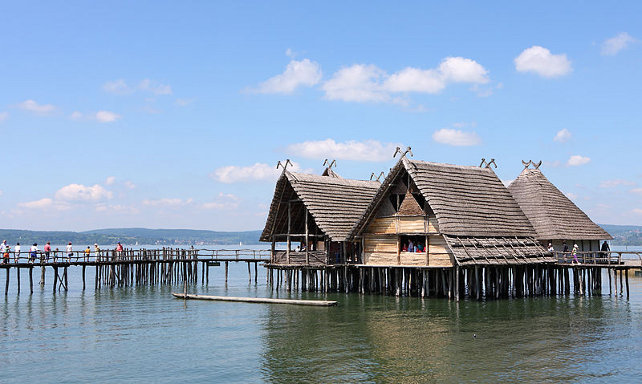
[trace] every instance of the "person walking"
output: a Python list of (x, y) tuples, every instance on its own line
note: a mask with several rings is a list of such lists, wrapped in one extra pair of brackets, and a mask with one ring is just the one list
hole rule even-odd
[(67, 259), (70, 262), (73, 255), (72, 241), (71, 243), (70, 241), (66, 247)]
[(15, 263), (18, 263), (19, 261), (21, 249), (20, 243), (18, 241), (16, 245), (14, 248), (14, 259)]
[(577, 253), (579, 248), (577, 244), (574, 244), (572, 251), (573, 261), (573, 263), (575, 263), (579, 265), (580, 263), (577, 257)]
[(94, 244), (94, 250), (97, 263), (98, 262), (100, 261), (100, 249), (97, 243)]

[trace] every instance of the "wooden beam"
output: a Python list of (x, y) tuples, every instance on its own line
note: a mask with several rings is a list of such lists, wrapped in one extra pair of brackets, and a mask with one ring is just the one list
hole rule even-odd
[(288, 202), (288, 226), (287, 231), (288, 229), (287, 240), (287, 247), (286, 254), (287, 264), (290, 264), (290, 255), (291, 241), (290, 237), (291, 225), (291, 203)]
[(305, 254), (306, 264), (309, 264), (309, 249), (308, 251), (309, 245), (309, 235), (308, 218), (309, 214), (308, 213), (307, 207), (304, 207), (305, 219)]

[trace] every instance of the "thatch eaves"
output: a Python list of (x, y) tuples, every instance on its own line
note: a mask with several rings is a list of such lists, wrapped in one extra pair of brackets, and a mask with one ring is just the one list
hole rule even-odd
[(530, 221), (537, 233), (537, 238), (544, 241), (551, 240), (605, 240), (612, 239), (611, 235), (596, 224), (566, 196), (547, 179), (539, 169), (526, 169), (507, 187)]
[(319, 229), (333, 241), (344, 241), (357, 220), (360, 218), (380, 186), (379, 181), (364, 181), (347, 179), (329, 175), (323, 176), (289, 172), (285, 170), (277, 182), (273, 199), (264, 230), (261, 236), (260, 241), (269, 241), (274, 227), (278, 218), (279, 212), (283, 213), (283, 204), (282, 197), (283, 191), (290, 187), (305, 206), (314, 220)]

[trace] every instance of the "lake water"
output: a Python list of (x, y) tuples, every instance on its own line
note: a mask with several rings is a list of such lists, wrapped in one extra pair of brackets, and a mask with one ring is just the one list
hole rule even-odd
[[(50, 269), (45, 288), (36, 287), (30, 296), (24, 271), (22, 293), (17, 296), (14, 271), (9, 294), (0, 305), (0, 342), (3, 357), (0, 369), (0, 383), (114, 382), (202, 383), (261, 382), (499, 382), (639, 382), (642, 372), (642, 279), (632, 277), (630, 300), (608, 295), (608, 285), (601, 297), (561, 297), (503, 300), (482, 302), (464, 300), (457, 303), (441, 299), (402, 298), (353, 294), (292, 294), (297, 297), (339, 300), (338, 307), (321, 308), (278, 305), (184, 301), (172, 298), (171, 291), (182, 291), (182, 286), (166, 287), (102, 288), (98, 293), (93, 290), (93, 270), (88, 268), (89, 288), (82, 292), (79, 268), (69, 268), (69, 292), (52, 294)], [(267, 288), (265, 269), (260, 267), (258, 285), (248, 284), (247, 265), (231, 263), (228, 287), (224, 283), (224, 267), (211, 267), (209, 286), (190, 287), (189, 292), (219, 295), (288, 297), (284, 292), (276, 293)]]

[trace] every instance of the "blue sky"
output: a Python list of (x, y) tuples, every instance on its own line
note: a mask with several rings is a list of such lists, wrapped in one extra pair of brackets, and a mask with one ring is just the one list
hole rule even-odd
[(337, 172), (345, 177), (365, 179), (394, 165), (392, 154), (396, 145), (412, 146), (415, 159), (476, 166), (482, 157), (496, 159), (501, 180), (513, 180), (522, 169), (521, 160), (543, 160), (543, 173), (598, 223), (642, 224), (642, 171), (637, 159), (642, 118), (642, 29), (639, 22), (642, 4), (635, 2), (492, 2), (407, 2), (392, 5), (386, 2), (116, 2), (3, 2), (0, 7), (0, 134), (3, 181), (0, 185), (0, 227), (42, 230), (81, 230), (109, 227), (196, 228), (219, 230), (262, 229), (277, 174), (276, 161), (290, 158), (301, 171), (321, 172), (324, 157), (337, 158)]

